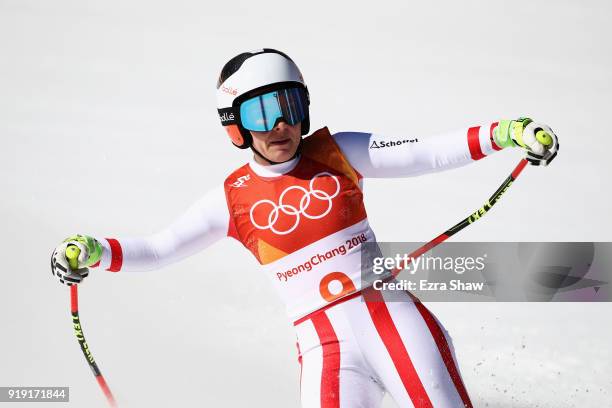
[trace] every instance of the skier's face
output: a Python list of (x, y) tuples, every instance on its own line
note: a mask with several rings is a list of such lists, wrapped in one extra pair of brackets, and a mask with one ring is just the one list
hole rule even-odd
[[(260, 132), (250, 131), (253, 138), (253, 147), (266, 158), (274, 162), (283, 162), (292, 158), (295, 154), (301, 138), (301, 122), (294, 125), (289, 125), (285, 122), (281, 120), (271, 131), (265, 132)], [(265, 165), (270, 164), (261, 159), (258, 155), (254, 155), (255, 159), (258, 163)]]

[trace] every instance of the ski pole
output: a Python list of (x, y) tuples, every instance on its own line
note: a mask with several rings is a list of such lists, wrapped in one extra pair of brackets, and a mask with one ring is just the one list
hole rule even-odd
[[(111, 391), (95, 361), (87, 343), (85, 339), (79, 315), (78, 306), (78, 286), (74, 284), (70, 286), (71, 304), (71, 310), (74, 333), (87, 362), (108, 402), (110, 407), (116, 408), (117, 406), (115, 399)], [(69, 245), (66, 250), (66, 257), (72, 270), (78, 269), (78, 257), (80, 253), (80, 249), (75, 245)]]
[(418, 257), (437, 246), (453, 235), (480, 219), (495, 205), (518, 177), (528, 163), (527, 159), (523, 158), (508, 177), (504, 181), (490, 198), (486, 201), (484, 205), (467, 217), (444, 232), (411, 253), (405, 259), (399, 266), (391, 271), (393, 277), (395, 277), (412, 262), (413, 259)]

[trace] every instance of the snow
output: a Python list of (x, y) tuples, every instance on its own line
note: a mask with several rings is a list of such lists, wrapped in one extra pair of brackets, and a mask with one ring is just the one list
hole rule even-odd
[[(74, 232), (121, 236), (147, 234), (160, 228), (247, 159), (247, 153), (233, 148), (219, 125), (215, 107), (214, 85), (222, 63), (240, 51), (266, 46), (284, 50), (300, 65), (312, 98), (312, 130), (327, 124), (332, 131), (373, 131), (415, 138), (484, 121), (527, 114), (550, 124), (560, 137), (560, 155), (548, 169), (529, 168), (489, 216), (452, 239), (468, 241), (611, 241), (610, 197), (607, 119), (611, 94), (610, 3), (602, 1), (424, 2), (379, 1), (361, 4), (349, 1), (294, 3), (275, 1), (198, 2), (190, 0), (167, 2), (137, 0), (83, 1), (4, 0), (0, 2), (0, 192), (1, 235), (0, 314), (3, 324), (0, 340), (0, 385), (70, 385), (72, 406), (103, 407), (103, 399), (72, 335), (68, 291), (53, 280), (47, 266), (52, 247)], [(92, 351), (122, 407), (211, 406), (298, 406), (299, 390), (295, 336), (273, 291), (256, 271), (256, 261), (238, 244), (227, 240), (179, 264), (146, 274), (92, 273), (81, 289), (81, 319)], [(612, 407), (611, 304), (570, 303), (433, 303), (428, 305), (451, 332), (468, 389), (479, 408)], [(514, 166), (517, 152), (502, 152), (477, 164), (450, 172), (404, 180), (366, 181), (366, 206), (379, 240), (415, 242), (430, 239), (478, 207)]]

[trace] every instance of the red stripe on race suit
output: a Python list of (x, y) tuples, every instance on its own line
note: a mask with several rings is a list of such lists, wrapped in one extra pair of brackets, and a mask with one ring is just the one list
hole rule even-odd
[(479, 126), (475, 127), (472, 127), (468, 129), (467, 137), (468, 141), (468, 145), (472, 159), (475, 160), (479, 160), (485, 157), (481, 149), (479, 138), (479, 134), (480, 128)]
[(323, 312), (331, 307), (335, 306), (349, 300), (361, 295), (363, 291), (356, 292), (336, 300), (300, 318), (292, 323), (296, 326), (304, 322), (304, 321), (312, 319), (316, 315)]
[(380, 291), (371, 289), (367, 299), (366, 304), (374, 325), (390, 356), (404, 386), (415, 408), (429, 408), (433, 406), (422, 383), (406, 349), (399, 333), (393, 321), (389, 311)]
[(494, 129), (498, 126), (498, 122), (495, 122), (491, 124), (490, 129), (490, 138), (491, 144), (494, 150), (498, 150), (496, 151), (502, 150), (502, 148), (498, 146), (494, 140), (493, 133)]
[(339, 385), (340, 365), (340, 347), (337, 336), (329, 319), (325, 313), (319, 313), (310, 318), (313, 324), (319, 338), (320, 343), (322, 347), (322, 356), (323, 360), (321, 377), (320, 394), (321, 408), (340, 408), (340, 389)]
[(106, 239), (110, 246), (111, 250), (111, 263), (107, 271), (113, 272), (117, 272), (121, 270), (123, 259), (123, 255), (121, 246), (118, 240), (110, 238), (106, 238)]
[(406, 293), (411, 297), (414, 303), (425, 322), (437, 346), (443, 361), (459, 395), (461, 398), (465, 408), (472, 408), (473, 406), (454, 360), (450, 347), (441, 328), (432, 314), (413, 294), (407, 291)]

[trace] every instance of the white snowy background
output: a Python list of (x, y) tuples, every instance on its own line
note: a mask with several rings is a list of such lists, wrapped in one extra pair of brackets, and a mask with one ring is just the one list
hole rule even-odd
[[(51, 249), (71, 233), (121, 237), (148, 234), (161, 228), (248, 158), (248, 153), (232, 147), (218, 121), (215, 105), (215, 82), (223, 63), (239, 52), (265, 46), (284, 50), (299, 64), (311, 91), (312, 129), (327, 125), (332, 131), (353, 130), (421, 137), (490, 120), (528, 115), (551, 125), (560, 136), (561, 154), (549, 168), (529, 168), (489, 216), (454, 239), (468, 241), (611, 241), (610, 186), (610, 111), (612, 91), (611, 2), (601, 1), (251, 1), (213, 2), (180, 0), (168, 1), (0, 0), (0, 354), (0, 386), (71, 386), (71, 407), (104, 407), (104, 401), (72, 334), (68, 290), (53, 279), (48, 266)], [(93, 272), (81, 289), (81, 316), (93, 353), (123, 407), (298, 407), (299, 386), (294, 333), (271, 287), (257, 271), (255, 259), (234, 241), (226, 240), (179, 264), (145, 274)], [(498, 408), (612, 407), (612, 304), (443, 304), (429, 304), (453, 336), (464, 378), (476, 406)], [(518, 161), (519, 151), (504, 151), (473, 165), (453, 171), (411, 179), (367, 181), (366, 202), (374, 230), (382, 241), (424, 241), (436, 235), (481, 205)]]

